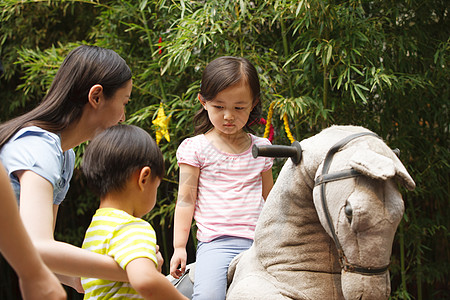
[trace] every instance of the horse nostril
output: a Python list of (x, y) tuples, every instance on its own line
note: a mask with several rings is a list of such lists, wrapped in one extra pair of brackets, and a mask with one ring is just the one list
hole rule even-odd
[(350, 223), (351, 223), (353, 215), (353, 210), (349, 202), (347, 202), (344, 210), (346, 216), (349, 222)]

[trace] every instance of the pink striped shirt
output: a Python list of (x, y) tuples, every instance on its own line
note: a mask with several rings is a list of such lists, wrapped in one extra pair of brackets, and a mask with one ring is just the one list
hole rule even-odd
[(251, 152), (253, 144), (260, 145), (270, 144), (269, 140), (249, 134), (252, 140), (252, 144), (248, 150), (239, 154), (232, 154), (223, 152), (214, 147), (203, 134), (194, 137), (185, 139), (178, 148), (177, 153), (178, 164), (186, 164), (200, 168), (196, 203), (194, 215), (198, 229), (197, 234), (197, 240), (207, 242), (224, 235), (241, 237), (253, 239), (256, 223), (264, 203), (262, 195), (262, 178), (261, 173), (270, 169), (273, 163), (273, 159), (263, 157), (253, 158)]

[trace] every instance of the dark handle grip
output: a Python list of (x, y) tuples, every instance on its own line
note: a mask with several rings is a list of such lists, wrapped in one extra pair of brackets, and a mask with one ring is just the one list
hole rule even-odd
[(252, 154), (254, 158), (259, 156), (270, 157), (291, 157), (292, 161), (296, 164), (300, 163), (302, 154), (302, 149), (298, 141), (294, 141), (291, 146), (275, 145), (267, 145), (261, 146), (253, 145), (252, 150)]

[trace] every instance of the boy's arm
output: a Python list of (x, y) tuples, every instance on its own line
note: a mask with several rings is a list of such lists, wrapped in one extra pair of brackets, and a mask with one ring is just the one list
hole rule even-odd
[[(186, 164), (180, 164), (179, 188), (177, 204), (175, 209), (174, 224), (174, 242), (173, 240), (174, 252), (170, 264), (170, 274), (175, 278), (179, 278), (185, 270), (187, 257), (186, 250), (186, 246), (189, 236), (191, 228), (192, 220), (195, 208), (195, 203), (197, 196), (198, 179), (200, 171), (198, 167), (194, 167)], [(177, 270), (179, 265), (181, 265), (181, 269)]]
[(127, 264), (126, 270), (130, 283), (135, 290), (145, 299), (185, 300), (188, 299), (179, 292), (171, 283), (168, 279), (157, 270), (154, 262), (147, 258), (136, 258)]
[(270, 168), (270, 169), (264, 172), (262, 172), (262, 195), (264, 199), (265, 200), (266, 200), (274, 184), (273, 181), (272, 168)]

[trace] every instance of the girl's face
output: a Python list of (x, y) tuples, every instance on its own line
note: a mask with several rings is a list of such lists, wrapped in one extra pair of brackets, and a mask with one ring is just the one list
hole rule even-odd
[(201, 99), (203, 105), (208, 114), (209, 118), (215, 129), (220, 133), (227, 135), (232, 135), (239, 134), (244, 127), (254, 106), (252, 92), (248, 84), (244, 81), (241, 81), (236, 84), (225, 89), (218, 93), (215, 98), (210, 101), (204, 101)]

